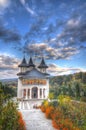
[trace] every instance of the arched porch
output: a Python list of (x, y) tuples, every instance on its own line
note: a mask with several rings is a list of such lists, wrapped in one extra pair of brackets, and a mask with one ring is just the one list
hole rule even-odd
[(46, 97), (46, 89), (45, 88), (33, 87), (31, 88), (26, 88), (22, 89), (22, 98), (27, 99), (45, 99)]

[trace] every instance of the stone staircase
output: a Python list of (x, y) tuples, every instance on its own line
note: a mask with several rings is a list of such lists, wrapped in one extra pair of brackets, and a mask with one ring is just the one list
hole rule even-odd
[(42, 104), (43, 100), (26, 100), (28, 101), (24, 100), (26, 101), (21, 101), (20, 100), (18, 109), (21, 110), (21, 109), (25, 110), (29, 110), (34, 108), (34, 106), (38, 106), (41, 105), (41, 102)]

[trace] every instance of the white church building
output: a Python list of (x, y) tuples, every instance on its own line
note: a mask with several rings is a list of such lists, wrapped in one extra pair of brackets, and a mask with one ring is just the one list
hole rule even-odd
[(22, 61), (18, 67), (19, 67), (19, 73), (17, 74), (18, 78), (18, 84), (17, 95), (17, 99), (22, 100), (20, 99), (27, 100), (40, 99), (44, 100), (42, 99), (47, 99), (49, 94), (49, 75), (46, 70), (47, 70), (48, 67), (45, 62), (44, 58), (41, 59), (41, 62), (37, 67), (34, 63), (32, 59), (32, 57), (30, 57), (28, 64), (26, 60), (25, 57), (24, 57)]

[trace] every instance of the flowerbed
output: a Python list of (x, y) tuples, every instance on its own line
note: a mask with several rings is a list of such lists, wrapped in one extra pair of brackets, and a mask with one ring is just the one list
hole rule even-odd
[(50, 102), (46, 101), (42, 104), (41, 109), (43, 113), (44, 111), (46, 118), (51, 119), (52, 119), (52, 123), (53, 127), (54, 127), (59, 130), (86, 130), (86, 105), (82, 104), (84, 103), (77, 104), (76, 102), (72, 102), (68, 100), (70, 99), (66, 100), (62, 100), (65, 102), (60, 101), (58, 105), (56, 105), (52, 102), (48, 103)]

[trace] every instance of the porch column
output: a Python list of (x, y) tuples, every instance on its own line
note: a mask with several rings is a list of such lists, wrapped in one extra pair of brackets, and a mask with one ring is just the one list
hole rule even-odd
[(24, 98), (28, 99), (28, 89), (26, 89), (26, 97)]
[(45, 89), (43, 89), (43, 95), (45, 99)]
[(40, 97), (40, 89), (38, 87), (38, 100)]
[(24, 90), (22, 88), (22, 99), (24, 96)]
[(30, 90), (30, 100), (31, 98), (31, 92), (32, 90), (30, 88), (29, 92)]
[(43, 93), (43, 88), (42, 91), (42, 100), (44, 98)]

